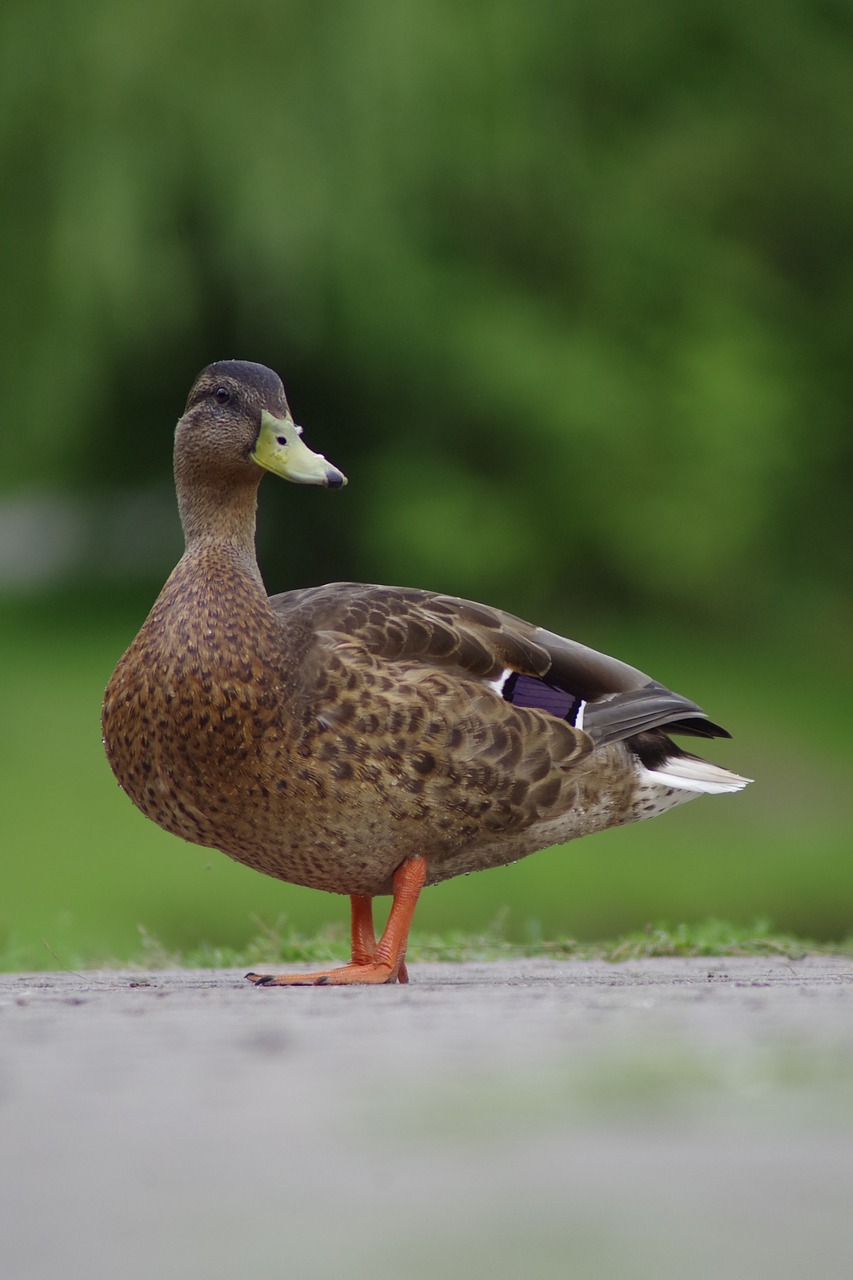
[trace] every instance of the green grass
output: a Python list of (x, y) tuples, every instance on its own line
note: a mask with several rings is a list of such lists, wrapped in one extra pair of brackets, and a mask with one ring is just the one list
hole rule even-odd
[[(526, 943), (507, 940), (499, 923), (479, 935), (453, 931), (443, 934), (427, 934), (414, 930), (407, 952), (410, 962), (454, 963), (520, 959), (539, 956), (567, 960), (603, 960), (614, 963), (653, 957), (709, 957), (754, 956), (783, 957), (795, 960), (816, 954), (853, 954), (853, 937), (836, 944), (823, 944), (775, 932), (766, 921), (757, 921), (750, 927), (740, 927), (714, 919), (694, 925), (654, 925), (624, 937), (596, 942), (583, 942), (569, 938), (544, 939), (533, 935)], [(271, 926), (256, 920), (256, 932), (242, 948), (204, 944), (186, 951), (173, 950), (141, 927), (136, 951), (118, 958), (77, 954), (60, 954), (44, 943), (41, 963), (29, 967), (38, 969), (77, 970), (96, 967), (127, 967), (143, 970), (227, 968), (251, 968), (258, 965), (335, 965), (349, 958), (343, 929), (330, 927), (313, 936), (303, 935), (283, 918)], [(0, 953), (0, 971), (21, 969), (18, 955)]]
[[(415, 955), (508, 954), (510, 946), (573, 954), (603, 938), (620, 938), (619, 947), (678, 946), (679, 929), (658, 938), (644, 931), (647, 921), (683, 921), (693, 947), (708, 918), (729, 921), (732, 931), (753, 930), (755, 919), (771, 919), (782, 937), (814, 939), (820, 945), (838, 945), (853, 933), (853, 822), (847, 648), (840, 640), (823, 654), (823, 678), (809, 690), (808, 703), (793, 695), (804, 640), (777, 637), (774, 648), (741, 635), (737, 649), (697, 637), (635, 631), (587, 633), (583, 637), (628, 658), (703, 702), (711, 715), (733, 728), (735, 741), (710, 744), (710, 756), (758, 779), (742, 795), (700, 799), (658, 819), (539, 853), (511, 867), (455, 880), (425, 891), (416, 916)], [(116, 786), (102, 754), (99, 720), (101, 693), (115, 661), (141, 620), (139, 607), (103, 611), (86, 598), (71, 597), (0, 612), (0, 678), (3, 688), (0, 734), (0, 963), (9, 968), (51, 968), (108, 961), (146, 962), (139, 928), (167, 955), (213, 957), (208, 963), (260, 963), (257, 919), (292, 921), (292, 944), (310, 961), (325, 960), (316, 947), (346, 951), (347, 900), (275, 882), (210, 851), (186, 845), (158, 830), (132, 807)]]

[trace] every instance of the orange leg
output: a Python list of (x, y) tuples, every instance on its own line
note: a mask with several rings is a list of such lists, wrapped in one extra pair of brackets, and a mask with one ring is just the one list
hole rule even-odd
[(352, 951), (351, 964), (368, 964), (374, 961), (377, 945), (373, 920), (372, 897), (352, 895), (350, 899), (351, 909), (351, 937)]
[[(372, 897), (352, 895), (350, 899), (351, 905), (351, 928), (352, 950), (351, 965), (363, 965), (372, 963), (376, 959), (377, 945), (373, 922)], [(402, 984), (408, 983), (408, 976), (404, 959), (401, 958), (396, 981)]]
[(395, 873), (393, 879), (393, 900), (385, 930), (377, 944), (373, 926), (371, 897), (351, 896), (352, 957), (349, 964), (327, 971), (305, 973), (268, 975), (249, 973), (247, 979), (259, 986), (286, 985), (341, 985), (367, 983), (408, 982), (405, 957), (409, 930), (418, 899), (426, 878), (426, 860), (420, 856), (405, 861)]

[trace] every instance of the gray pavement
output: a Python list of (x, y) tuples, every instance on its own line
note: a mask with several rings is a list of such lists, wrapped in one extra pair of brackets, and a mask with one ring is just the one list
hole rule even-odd
[(806, 1275), (832, 1280), (853, 1277), (853, 961), (845, 958), (737, 959), (603, 963), (537, 960), (463, 965), (412, 965), (409, 987), (254, 989), (231, 971), (0, 975), (0, 1276), (5, 1280), (201, 1280), (302, 1278), (538, 1277), (785, 1280)]

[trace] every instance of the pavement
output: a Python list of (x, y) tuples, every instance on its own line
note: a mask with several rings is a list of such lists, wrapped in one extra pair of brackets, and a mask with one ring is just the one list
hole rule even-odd
[(235, 971), (0, 974), (0, 1275), (5, 1280), (279, 1280), (467, 1278), (748, 1280), (853, 1277), (853, 959), (805, 958), (654, 959), (618, 964), (537, 959), (483, 964), (411, 965), (411, 985), (373, 988), (253, 988)]

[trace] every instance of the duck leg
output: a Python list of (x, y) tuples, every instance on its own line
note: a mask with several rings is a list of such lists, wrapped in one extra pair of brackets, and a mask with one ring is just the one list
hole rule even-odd
[(401, 864), (393, 876), (393, 901), (385, 929), (378, 943), (375, 938), (371, 897), (352, 895), (351, 903), (352, 958), (349, 964), (328, 971), (288, 974), (247, 974), (247, 979), (258, 986), (285, 985), (331, 985), (404, 983), (408, 981), (405, 959), (409, 930), (419, 896), (426, 879), (426, 860), (422, 857), (414, 857)]
[(372, 909), (373, 899), (368, 896), (351, 895), (350, 899), (351, 909), (351, 964), (369, 964), (375, 959), (377, 942), (375, 934)]

